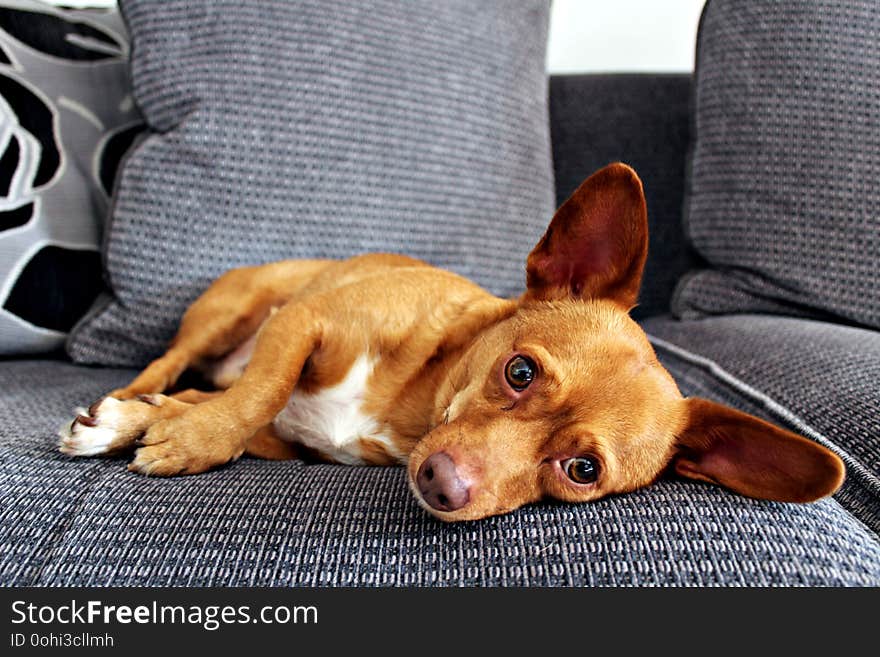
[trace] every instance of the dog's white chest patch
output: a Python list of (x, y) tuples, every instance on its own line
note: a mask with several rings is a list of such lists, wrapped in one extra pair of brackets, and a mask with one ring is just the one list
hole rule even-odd
[(343, 380), (335, 385), (309, 395), (295, 390), (284, 409), (277, 415), (273, 423), (276, 433), (284, 440), (301, 443), (341, 463), (350, 464), (364, 463), (359, 441), (365, 439), (380, 442), (389, 454), (396, 457), (400, 456), (391, 439), (381, 431), (379, 423), (373, 418), (363, 413), (362, 409), (368, 380), (376, 363), (364, 355), (356, 360)]

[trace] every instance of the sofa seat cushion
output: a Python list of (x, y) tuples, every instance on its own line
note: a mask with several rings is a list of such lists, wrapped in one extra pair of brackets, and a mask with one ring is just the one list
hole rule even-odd
[(756, 315), (734, 315), (700, 320), (679, 321), (666, 317), (647, 319), (642, 325), (649, 334), (661, 360), (676, 377), (683, 392), (715, 398), (761, 416), (826, 445), (843, 458), (847, 467), (847, 480), (835, 498), (875, 531), (880, 532), (880, 409), (880, 332), (810, 320)]
[(228, 467), (199, 476), (159, 479), (128, 473), (121, 458), (70, 459), (56, 451), (55, 429), (70, 417), (72, 405), (87, 403), (133, 376), (131, 370), (89, 368), (51, 361), (0, 361), (0, 585), (223, 585), (291, 586), (306, 585), (880, 585), (880, 541), (833, 498), (805, 506), (749, 500), (707, 485), (680, 481), (667, 481), (635, 493), (581, 506), (548, 503), (530, 506), (503, 517), (451, 525), (436, 521), (417, 506), (409, 491), (402, 468), (355, 467), (244, 459)]

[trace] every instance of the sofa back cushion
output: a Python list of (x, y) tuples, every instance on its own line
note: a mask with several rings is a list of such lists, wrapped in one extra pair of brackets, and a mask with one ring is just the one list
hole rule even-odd
[(685, 206), (686, 229), (696, 249), (710, 266), (689, 274), (680, 282), (673, 303), (674, 313), (684, 317), (743, 312), (765, 312), (833, 319), (880, 328), (880, 165), (880, 12), (874, 0), (781, 0), (777, 2), (710, 0), (705, 8), (699, 32), (695, 76), (693, 152)]
[(496, 294), (515, 294), (524, 287), (525, 256), (543, 232), (554, 208), (544, 63), (549, 1), (541, 0), (473, 2), (469, 0), (344, 2), (312, 0), (207, 0), (196, 3), (179, 0), (124, 0), (120, 3), (132, 36), (131, 72), (135, 98), (152, 132), (130, 155), (120, 175), (105, 256), (111, 292), (73, 332), (67, 350), (79, 362), (140, 365), (164, 349), (185, 309), (223, 270), (288, 258), (345, 257), (372, 251), (401, 252), (469, 276)]

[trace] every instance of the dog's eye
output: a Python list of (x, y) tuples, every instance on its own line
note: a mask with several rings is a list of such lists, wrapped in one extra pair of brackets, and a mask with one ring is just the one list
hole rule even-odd
[(505, 370), (505, 376), (508, 384), (516, 391), (521, 391), (528, 387), (532, 382), (535, 376), (535, 371), (536, 367), (533, 361), (523, 356), (518, 355), (512, 358), (507, 364)]
[(588, 484), (593, 483), (598, 479), (599, 471), (598, 465), (594, 459), (583, 457), (568, 459), (562, 463), (562, 468), (569, 478), (576, 483), (581, 484)]

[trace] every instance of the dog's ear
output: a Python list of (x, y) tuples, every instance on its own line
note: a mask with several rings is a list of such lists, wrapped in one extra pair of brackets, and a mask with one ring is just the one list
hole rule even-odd
[(529, 256), (527, 262), (527, 290), (525, 298), (542, 300), (572, 297), (609, 299), (629, 310), (636, 302), (648, 248), (647, 210), (641, 182), (633, 169), (620, 162), (607, 166), (590, 176), (556, 212), (546, 232)]
[(750, 415), (704, 399), (687, 398), (687, 426), (678, 436), (677, 452), (673, 462), (674, 471), (683, 477), (716, 483), (743, 495), (756, 498), (788, 502), (810, 502), (833, 493), (841, 486), (844, 476), (844, 464), (835, 454), (820, 445)]

